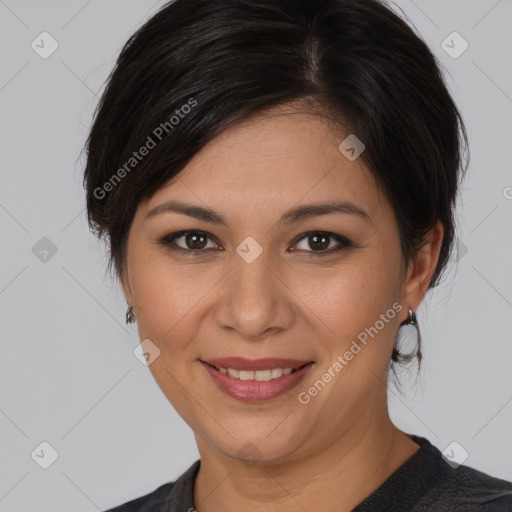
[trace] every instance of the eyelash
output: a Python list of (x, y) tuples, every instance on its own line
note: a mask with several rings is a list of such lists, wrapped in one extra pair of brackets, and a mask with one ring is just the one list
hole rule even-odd
[[(158, 243), (174, 251), (189, 255), (202, 256), (217, 249), (185, 249), (174, 244), (174, 241), (179, 238), (186, 235), (193, 234), (203, 235), (213, 241), (213, 238), (206, 232), (194, 230), (185, 230), (171, 233), (158, 240)], [(301, 235), (293, 245), (297, 244), (309, 236), (315, 234), (323, 235), (335, 240), (342, 245), (334, 249), (325, 250), (321, 252), (313, 251), (305, 251), (308, 253), (313, 253), (305, 257), (308, 259), (319, 257), (327, 256), (353, 246), (353, 244), (346, 238), (330, 232), (320, 231), (310, 231)]]

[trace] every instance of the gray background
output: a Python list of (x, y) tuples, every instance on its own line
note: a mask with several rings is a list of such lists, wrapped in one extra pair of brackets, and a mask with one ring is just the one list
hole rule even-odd
[[(0, 360), (0, 510), (4, 512), (59, 512), (102, 510), (146, 493), (181, 474), (198, 456), (192, 432), (168, 403), (145, 366), (132, 354), (138, 342), (136, 325), (124, 325), (125, 303), (120, 289), (105, 276), (104, 247), (89, 234), (85, 218), (80, 154), (102, 86), (124, 41), (164, 2), (124, 0), (48, 0), (44, 1), (0, 0), (0, 97), (1, 119), (0, 156), (0, 221), (1, 225), (0, 312), (2, 323), (2, 356)], [(389, 400), (393, 421), (405, 431), (425, 436), (442, 451), (455, 440), (470, 454), (465, 464), (512, 481), (512, 389), (510, 321), (512, 317), (512, 143), (512, 0), (401, 1), (394, 5), (401, 7), (448, 71), (447, 81), (468, 127), (472, 158), (459, 208), (459, 250), (441, 286), (429, 294), (417, 312), (424, 340), (425, 365), (415, 387), (414, 371), (402, 379), (406, 398), (390, 387)], [(455, 30), (469, 42), (469, 48), (456, 59), (448, 55), (440, 44)], [(42, 469), (30, 455), (45, 440), (58, 452), (58, 457), (48, 469)], [(45, 30), (58, 42), (58, 49), (44, 60), (30, 45)], [(43, 449), (39, 460), (49, 456)]]

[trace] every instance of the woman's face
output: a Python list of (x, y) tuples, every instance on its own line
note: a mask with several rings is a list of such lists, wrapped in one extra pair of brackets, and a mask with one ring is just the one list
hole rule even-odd
[[(317, 116), (280, 110), (281, 115), (255, 117), (227, 130), (196, 155), (179, 175), (138, 207), (129, 235), (124, 292), (136, 315), (140, 338), (150, 356), (150, 370), (167, 398), (194, 431), (200, 450), (213, 450), (233, 458), (284, 461), (315, 452), (345, 435), (357, 438), (386, 418), (385, 387), (388, 365), (400, 322), (407, 318), (407, 307), (417, 308), (429, 282), (423, 283), (429, 262), (405, 272), (396, 220), (387, 199), (378, 191), (361, 158), (351, 161), (338, 149), (341, 139)], [(227, 224), (165, 209), (149, 214), (171, 200), (196, 208), (213, 210)], [(352, 211), (314, 215), (315, 209), (293, 217), (286, 213), (306, 206), (333, 203), (350, 203)], [(226, 361), (225, 366), (244, 371), (237, 378), (204, 363), (223, 358), (243, 358), (250, 362)], [(279, 368), (300, 366), (311, 361), (303, 370), (280, 376)], [(181, 231), (195, 231), (171, 240), (168, 235)], [(296, 362), (259, 361), (270, 358), (290, 359)], [(169, 245), (159, 243), (168, 236)]]

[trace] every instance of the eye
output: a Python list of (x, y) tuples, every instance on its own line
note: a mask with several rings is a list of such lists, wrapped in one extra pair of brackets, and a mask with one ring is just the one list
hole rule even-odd
[[(209, 253), (213, 250), (224, 250), (214, 243), (213, 247), (208, 247), (208, 240), (214, 240), (208, 233), (195, 230), (188, 230), (171, 233), (160, 239), (157, 243), (166, 246), (171, 250), (190, 255), (205, 255)], [(299, 250), (312, 254), (308, 258), (319, 256), (325, 256), (342, 250), (353, 245), (352, 243), (344, 237), (329, 232), (317, 231), (312, 231), (303, 234), (293, 246), (298, 246), (304, 240), (305, 244), (314, 249), (310, 250), (304, 247)], [(334, 240), (339, 244), (333, 248), (330, 242)], [(177, 243), (180, 239), (183, 246)], [(291, 249), (293, 253), (297, 249)]]
[[(204, 254), (210, 252), (212, 248), (207, 248), (206, 240), (212, 239), (209, 234), (199, 231), (194, 231), (191, 230), (187, 231), (183, 231), (172, 233), (159, 240), (158, 243), (168, 247), (172, 250), (185, 253), (199, 255), (197, 254), (203, 253)], [(176, 241), (182, 239), (184, 246), (177, 245)]]
[[(315, 256), (323, 256), (338, 252), (347, 247), (352, 245), (349, 240), (339, 235), (333, 233), (320, 231), (314, 231), (303, 234), (295, 245), (299, 245), (301, 243), (307, 247), (300, 249), (313, 254)], [(339, 243), (333, 249), (330, 242), (333, 240)], [(307, 249), (308, 246), (314, 249), (312, 251)], [(305, 243), (302, 242), (304, 239)]]

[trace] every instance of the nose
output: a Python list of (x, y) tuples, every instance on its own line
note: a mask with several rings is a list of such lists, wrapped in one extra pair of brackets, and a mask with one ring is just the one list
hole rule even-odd
[(295, 318), (294, 294), (279, 275), (279, 270), (273, 262), (269, 261), (267, 254), (264, 250), (254, 261), (249, 262), (237, 254), (233, 257), (233, 267), (219, 286), (220, 290), (215, 311), (215, 319), (220, 328), (236, 331), (240, 337), (252, 341), (262, 340), (273, 334), (290, 328)]

